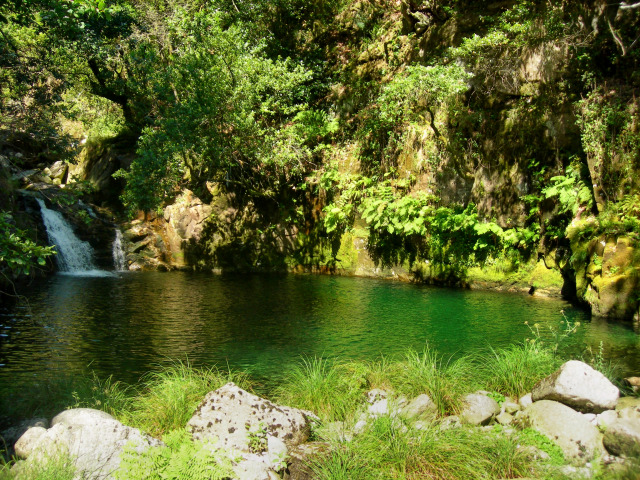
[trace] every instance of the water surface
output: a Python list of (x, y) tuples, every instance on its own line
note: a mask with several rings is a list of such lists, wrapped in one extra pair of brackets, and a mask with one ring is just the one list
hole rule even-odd
[(533, 336), (525, 322), (539, 324), (544, 338), (551, 341), (550, 330), (562, 328), (564, 318), (584, 324), (569, 340), (569, 349), (577, 356), (589, 348), (597, 352), (602, 341), (605, 357), (618, 359), (627, 373), (640, 374), (640, 340), (630, 326), (590, 320), (587, 314), (558, 299), (542, 299), (523, 295), (438, 288), (378, 280), (324, 276), (217, 276), (189, 273), (127, 273), (103, 277), (55, 275), (29, 293), (29, 304), (0, 312), (0, 384), (15, 386), (61, 375), (78, 374), (93, 370), (101, 376), (113, 375), (115, 379), (132, 382), (167, 359), (189, 360), (194, 365), (214, 365), (251, 371), (257, 378), (274, 380), (303, 356), (321, 356), (344, 359), (374, 360), (382, 356), (397, 356), (411, 348), (420, 349), (427, 343), (446, 356), (470, 353), (491, 346), (497, 348), (522, 341)]

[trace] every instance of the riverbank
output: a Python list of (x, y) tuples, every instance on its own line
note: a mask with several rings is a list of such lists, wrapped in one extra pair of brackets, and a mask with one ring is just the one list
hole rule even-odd
[[(181, 434), (208, 392), (216, 391), (231, 381), (248, 391), (254, 391), (276, 403), (302, 409), (310, 419), (308, 437), (304, 444), (311, 456), (302, 455), (299, 449), (289, 448), (287, 457), (280, 459), (278, 478), (289, 478), (292, 469), (304, 469), (308, 475), (294, 478), (340, 479), (371, 478), (631, 478), (638, 458), (623, 459), (603, 450), (585, 462), (570, 455), (537, 429), (517, 420), (526, 407), (526, 397), (541, 380), (557, 370), (563, 362), (553, 345), (547, 345), (534, 338), (532, 342), (475, 356), (467, 356), (454, 360), (437, 355), (433, 350), (409, 351), (402, 357), (371, 362), (332, 362), (320, 359), (306, 359), (286, 374), (281, 383), (266, 390), (253, 383), (248, 375), (211, 368), (198, 370), (183, 362), (167, 366), (142, 378), (138, 385), (129, 385), (91, 375), (68, 383), (38, 385), (38, 392), (21, 392), (13, 399), (3, 398), (3, 413), (26, 419), (41, 417), (44, 423), (65, 408), (91, 408), (107, 412), (116, 420), (166, 443), (164, 457), (171, 458), (175, 468), (187, 469), (186, 459), (178, 460), (181, 452), (194, 448), (189, 436)], [(475, 395), (495, 409), (480, 421), (467, 421), (470, 398)], [(585, 359), (608, 374), (626, 395), (633, 395), (632, 391), (598, 355)], [(267, 440), (268, 421), (249, 436), (258, 447)], [(419, 404), (421, 398), (424, 404), (419, 413), (408, 415), (409, 407)], [(578, 414), (587, 424), (598, 416)], [(0, 478), (13, 478), (6, 464)], [(221, 478), (225, 478), (225, 463), (219, 460)], [(144, 478), (159, 478), (159, 472), (152, 472)]]

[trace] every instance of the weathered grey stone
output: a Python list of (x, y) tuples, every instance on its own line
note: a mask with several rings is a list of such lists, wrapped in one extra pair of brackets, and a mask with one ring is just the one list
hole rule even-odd
[(608, 425), (603, 439), (604, 445), (609, 452), (617, 456), (634, 457), (640, 457), (640, 419), (626, 419), (620, 418)]
[(519, 404), (522, 409), (526, 408), (533, 403), (532, 397), (532, 393), (527, 393), (527, 394), (521, 397), (518, 401)]
[(288, 453), (288, 449), (285, 443), (279, 438), (268, 435), (267, 438), (267, 457), (269, 466), (275, 470), (279, 470), (285, 466)]
[(262, 431), (272, 436), (280, 439), (289, 447), (293, 447), (307, 440), (310, 430), (308, 422), (302, 411), (294, 408), (278, 405), (249, 393), (232, 383), (229, 383), (219, 389), (207, 394), (186, 426), (191, 432), (194, 439), (211, 441), (219, 447), (246, 452), (250, 451), (250, 437), (255, 435)]
[(380, 399), (371, 404), (368, 408), (369, 415), (374, 417), (388, 414), (390, 412), (389, 407), (389, 403), (387, 399)]
[(463, 423), (474, 425), (482, 425), (487, 423), (496, 415), (500, 413), (500, 406), (495, 400), (481, 393), (473, 393), (464, 397), (463, 402), (463, 408), (460, 414), (460, 418)]
[(615, 408), (619, 395), (619, 390), (602, 374), (583, 362), (572, 360), (562, 365), (559, 370), (539, 382), (532, 391), (532, 398), (534, 402), (541, 400), (552, 400), (557, 401), (585, 413), (597, 413)]
[(400, 410), (400, 415), (409, 420), (417, 419), (423, 417), (435, 417), (437, 413), (437, 406), (427, 394), (421, 394)]
[(96, 410), (86, 409), (77, 409), (81, 411), (68, 410), (55, 418), (55, 425), (39, 435), (28, 453), (27, 462), (45, 462), (62, 454), (68, 454), (73, 461), (78, 477), (88, 480), (112, 478), (112, 474), (119, 466), (121, 460), (120, 456), (125, 447), (132, 448), (139, 453), (152, 446), (161, 445), (159, 441), (143, 434), (138, 430), (124, 425), (112, 418), (98, 414)]
[(514, 419), (512, 415), (506, 412), (501, 412), (496, 418), (496, 420), (499, 424), (504, 425), (510, 425), (513, 421)]
[(457, 416), (454, 415), (446, 417), (440, 422), (440, 429), (444, 430), (452, 428), (456, 428), (461, 426), (461, 419)]
[(249, 459), (243, 460), (233, 467), (236, 480), (272, 480), (271, 471), (268, 465), (259, 459)]
[(45, 429), (49, 427), (49, 421), (45, 418), (35, 418), (23, 421), (16, 425), (2, 431), (0, 435), (0, 444), (3, 444), (9, 447), (13, 446), (24, 434), (29, 429), (33, 427), (41, 427)]
[(114, 417), (103, 411), (87, 408), (77, 408), (75, 409), (65, 410), (54, 417), (51, 422), (51, 428), (59, 423), (64, 423), (68, 425), (74, 425), (78, 426), (91, 425), (101, 420), (106, 419), (114, 420)]
[(504, 412), (508, 413), (512, 415), (516, 413), (517, 411), (521, 410), (521, 408), (519, 404), (512, 401), (506, 401), (504, 402), (503, 402), (501, 407), (501, 411)]
[(47, 429), (42, 427), (31, 427), (23, 434), (15, 444), (14, 448), (16, 456), (21, 459), (25, 459), (28, 458), (37, 443), (38, 439), (44, 434), (46, 433)]
[(607, 410), (602, 412), (596, 416), (596, 425), (599, 427), (605, 428), (614, 422), (618, 419), (618, 415), (616, 411), (612, 410)]
[(567, 406), (558, 402), (549, 400), (541, 400), (532, 404), (524, 410), (520, 422), (525, 426), (532, 427), (559, 445), (566, 458), (577, 464), (584, 464), (603, 452), (602, 443), (602, 436), (597, 427), (589, 422), (583, 415)]
[(615, 409), (618, 411), (629, 407), (637, 409), (640, 411), (640, 397), (631, 397), (627, 396), (619, 398), (618, 402)]
[(372, 404), (380, 400), (387, 399), (388, 395), (388, 394), (385, 390), (379, 389), (373, 389), (366, 393), (368, 403)]

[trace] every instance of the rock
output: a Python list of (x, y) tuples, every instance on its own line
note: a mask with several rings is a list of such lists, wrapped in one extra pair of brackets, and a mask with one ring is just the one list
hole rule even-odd
[(532, 396), (531, 392), (519, 398), (518, 403), (523, 410), (533, 403)]
[(616, 411), (612, 410), (606, 410), (596, 416), (595, 424), (599, 427), (605, 428), (614, 422), (618, 419), (618, 415)]
[(554, 400), (586, 413), (597, 413), (615, 408), (619, 397), (619, 390), (602, 374), (583, 362), (572, 360), (562, 365), (559, 370), (539, 382), (532, 391), (532, 398), (534, 402), (541, 400)]
[(427, 394), (421, 394), (399, 411), (401, 416), (409, 420), (415, 420), (424, 417), (435, 417), (437, 414), (437, 406)]
[(31, 427), (23, 434), (15, 444), (14, 448), (16, 456), (21, 459), (24, 459), (28, 458), (41, 436), (46, 433), (47, 429), (42, 427)]
[(387, 399), (382, 399), (376, 401), (368, 407), (368, 411), (369, 415), (374, 417), (379, 416), (385, 415), (389, 413), (389, 405)]
[(501, 407), (501, 411), (512, 415), (516, 413), (517, 411), (521, 410), (521, 406), (519, 404), (512, 401), (506, 401), (504, 402), (503, 402)]
[(285, 467), (288, 454), (288, 449), (285, 443), (279, 438), (268, 435), (267, 438), (267, 450), (268, 462), (271, 467), (272, 468), (277, 471)]
[(6, 445), (6, 447), (11, 447), (20, 439), (27, 430), (33, 427), (41, 427), (45, 429), (49, 427), (49, 421), (44, 418), (34, 418), (22, 422), (1, 432), (0, 437), (0, 445)]
[(330, 445), (322, 442), (309, 442), (298, 446), (290, 451), (290, 459), (287, 471), (284, 477), (285, 480), (313, 480), (316, 478), (310, 465), (317, 461), (328, 453), (330, 449)]
[(510, 414), (506, 412), (501, 412), (496, 418), (496, 420), (499, 424), (504, 425), (510, 425), (513, 421), (513, 416)]
[(243, 460), (233, 467), (234, 472), (236, 476), (236, 480), (272, 480), (271, 470), (267, 464), (256, 458), (257, 459), (249, 459)]
[(482, 425), (487, 423), (496, 415), (500, 413), (500, 406), (495, 400), (481, 393), (473, 393), (464, 397), (463, 402), (463, 408), (460, 414), (460, 418), (463, 423), (474, 425)]
[(616, 405), (616, 410), (620, 418), (636, 418), (640, 419), (640, 398), (632, 397), (624, 397), (619, 400), (618, 405)]
[(634, 392), (637, 392), (640, 388), (640, 377), (635, 376), (633, 377), (628, 377), (624, 379), (626, 384), (628, 384)]
[(380, 400), (384, 400), (388, 397), (388, 393), (386, 391), (379, 389), (373, 389), (366, 393), (367, 397), (367, 402), (371, 404), (373, 404)]
[(51, 422), (51, 427), (52, 427), (60, 423), (64, 423), (68, 425), (82, 426), (91, 425), (104, 419), (109, 419), (114, 420), (114, 417), (104, 411), (88, 408), (79, 408), (63, 411), (54, 417)]
[(200, 238), (206, 222), (212, 212), (212, 207), (205, 204), (189, 190), (185, 189), (176, 199), (174, 203), (165, 207), (164, 214), (164, 218), (166, 222), (166, 235), (168, 239), (168, 246), (172, 254), (172, 263), (176, 265), (181, 266), (185, 264), (185, 258), (181, 255), (184, 249), (183, 245), (189, 242), (197, 242)]
[(207, 394), (186, 426), (195, 440), (209, 440), (219, 447), (247, 452), (255, 449), (250, 446), (258, 436), (264, 435), (265, 440), (267, 434), (280, 439), (290, 448), (306, 441), (310, 433), (309, 423), (302, 411), (294, 408), (278, 405), (249, 393), (232, 383), (228, 383), (217, 390)]
[(446, 417), (440, 422), (440, 429), (443, 430), (460, 427), (461, 425), (461, 421), (459, 417), (454, 415)]
[[(102, 412), (89, 409), (67, 410), (54, 418), (53, 426), (44, 432), (26, 433), (27, 437), (24, 442), (26, 445), (29, 436), (37, 437), (26, 453), (27, 462), (41, 463), (61, 454), (68, 454), (72, 459), (78, 477), (89, 480), (96, 479), (110, 479), (112, 473), (120, 466), (120, 455), (125, 447), (132, 448), (139, 453), (152, 446), (161, 445), (159, 441), (143, 434), (137, 429), (126, 426)], [(23, 444), (22, 437), (17, 444)]]
[(617, 456), (634, 457), (640, 457), (640, 419), (627, 419), (619, 418), (607, 426), (603, 441), (607, 451)]
[(563, 451), (566, 458), (578, 464), (584, 464), (603, 452), (602, 443), (602, 436), (596, 426), (592, 424), (579, 413), (567, 406), (558, 402), (549, 400), (541, 400), (532, 404), (524, 410), (520, 421), (522, 425), (532, 427), (556, 443)]
[(54, 182), (57, 180), (59, 185), (61, 183), (66, 183), (67, 179), (67, 174), (69, 170), (68, 164), (62, 161), (56, 161), (51, 167), (44, 169), (45, 174), (47, 174)]

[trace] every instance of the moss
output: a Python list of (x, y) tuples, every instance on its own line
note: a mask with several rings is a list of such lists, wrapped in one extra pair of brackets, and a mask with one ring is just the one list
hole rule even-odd
[(345, 270), (354, 270), (358, 265), (359, 253), (354, 244), (354, 236), (350, 233), (344, 233), (341, 239), (340, 247), (336, 256), (336, 259), (338, 267)]

